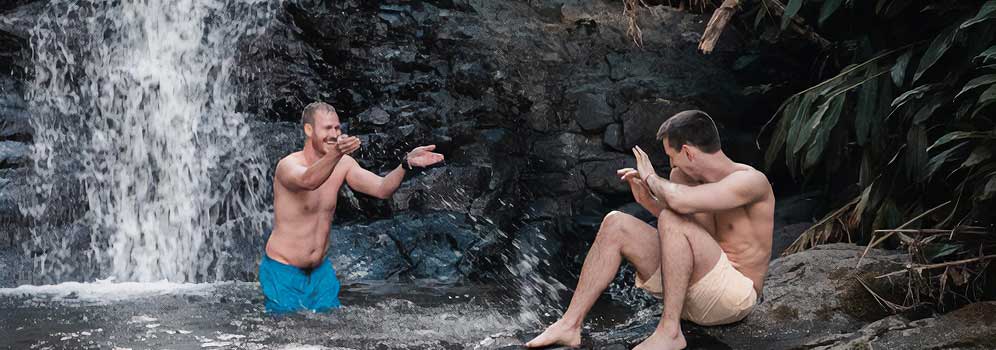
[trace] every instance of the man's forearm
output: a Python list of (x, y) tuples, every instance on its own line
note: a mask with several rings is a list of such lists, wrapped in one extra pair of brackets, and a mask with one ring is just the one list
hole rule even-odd
[(651, 192), (665, 208), (672, 207), (671, 202), (677, 195), (679, 189), (677, 184), (656, 175), (652, 175), (647, 178), (646, 183)]
[(391, 196), (397, 190), (404, 178), (406, 171), (403, 166), (399, 165), (384, 177), (379, 188), (378, 193), (380, 198), (386, 198)]
[(331, 154), (326, 154), (308, 168), (305, 172), (302, 178), (305, 185), (309, 190), (314, 190), (321, 186), (329, 177), (337, 164), (342, 157), (341, 155), (335, 156)]

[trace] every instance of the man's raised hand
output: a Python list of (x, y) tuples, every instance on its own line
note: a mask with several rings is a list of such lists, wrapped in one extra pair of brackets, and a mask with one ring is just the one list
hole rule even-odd
[(656, 175), (655, 171), (651, 162), (648, 155), (637, 146), (633, 147), (633, 152), (636, 159), (637, 165), (637, 171), (641, 180), (646, 183), (651, 175)]
[(406, 159), (407, 163), (411, 166), (426, 167), (440, 162), (444, 160), (444, 156), (438, 153), (432, 152), (435, 148), (435, 145), (429, 145), (417, 147), (407, 154)]
[(337, 139), (336, 145), (337, 151), (342, 154), (346, 155), (350, 154), (354, 152), (360, 147), (361, 143), (360, 138), (353, 136), (345, 136), (345, 135)]
[(636, 202), (656, 215), (656, 212), (659, 212), (659, 204), (657, 200), (652, 194), (649, 188), (643, 180), (639, 176), (639, 172), (635, 169), (631, 168), (617, 169), (617, 173), (622, 181), (626, 181), (629, 185), (632, 193)]

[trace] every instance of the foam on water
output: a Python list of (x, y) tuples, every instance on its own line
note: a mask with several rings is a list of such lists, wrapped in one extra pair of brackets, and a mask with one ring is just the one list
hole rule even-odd
[[(0, 296), (16, 296), (48, 299), (56, 301), (74, 302), (90, 304), (104, 304), (138, 298), (173, 294), (192, 295), (209, 295), (218, 287), (234, 283), (232, 282), (200, 283), (177, 283), (164, 280), (155, 282), (114, 282), (111, 278), (90, 283), (68, 282), (51, 285), (24, 285), (13, 288), (0, 288)], [(156, 320), (149, 316), (141, 315), (132, 319), (137, 322), (151, 322)]]

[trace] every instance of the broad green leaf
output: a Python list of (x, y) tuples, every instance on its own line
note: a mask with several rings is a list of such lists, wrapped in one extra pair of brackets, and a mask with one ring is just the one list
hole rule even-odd
[(925, 72), (937, 62), (951, 46), (955, 38), (958, 31), (957, 26), (953, 25), (944, 29), (939, 35), (934, 38), (921, 59), (913, 80), (915, 82), (921, 78)]
[(893, 100), (891, 107), (896, 108), (900, 107), (907, 102), (912, 99), (918, 99), (923, 97), (924, 93), (928, 92), (932, 90), (936, 87), (936, 84), (925, 84), (917, 87), (902, 94), (898, 97)]
[(974, 166), (979, 164), (990, 159), (991, 155), (991, 146), (986, 144), (982, 144), (977, 146), (970, 154), (961, 166), (965, 168)]
[(922, 108), (920, 108), (914, 116), (913, 121), (914, 124), (921, 124), (929, 118), (937, 109), (943, 105), (943, 101), (947, 99), (943, 96), (936, 95), (927, 101)]
[(930, 159), (926, 166), (926, 171), (922, 179), (930, 179), (936, 171), (944, 164), (955, 159), (952, 155), (969, 143), (967, 142), (961, 142), (961, 143), (930, 158)]
[(765, 153), (765, 168), (770, 169), (772, 165), (777, 158), (779, 153), (785, 144), (788, 130), (791, 122), (792, 116), (794, 116), (799, 102), (799, 98), (793, 97), (788, 100), (781, 111), (778, 124), (771, 139), (771, 141)]
[(992, 85), (984, 91), (979, 97), (977, 104), (981, 107), (993, 102), (996, 100), (996, 85)]
[(941, 137), (930, 146), (926, 151), (931, 152), (935, 149), (952, 141), (970, 138), (974, 138), (993, 137), (989, 132), (973, 131), (954, 131), (946, 134)]
[(830, 99), (818, 106), (815, 112), (810, 116), (806, 123), (801, 126), (796, 142), (792, 148), (792, 152), (798, 153), (809, 141), (809, 137), (815, 133), (814, 131), (818, 128), (824, 116), (830, 105)]
[(975, 78), (966, 83), (960, 92), (955, 95), (955, 100), (964, 93), (974, 88), (985, 85), (991, 84), (996, 81), (996, 74), (990, 74), (981, 76)]
[(972, 18), (961, 24), (960, 28), (964, 29), (975, 24), (985, 21), (992, 18), (996, 17), (996, 0), (991, 0), (983, 4), (976, 16)]
[(793, 17), (797, 15), (803, 4), (803, 0), (790, 0), (786, 6), (782, 16), (782, 23), (781, 28), (782, 30), (786, 29), (788, 25), (791, 21)]
[[(984, 64), (988, 63), (990, 59), (996, 60), (996, 45), (990, 47), (972, 59), (975, 63), (980, 64)], [(986, 68), (985, 66), (981, 68)], [(976, 62), (977, 61), (982, 61), (980, 62)]]
[(796, 143), (798, 142), (800, 131), (809, 119), (811, 115), (809, 112), (816, 95), (815, 93), (807, 93), (803, 95), (796, 112), (796, 115), (792, 117), (792, 119), (786, 140), (786, 161), (791, 171), (794, 171), (796, 160), (796, 155), (794, 151)]
[(909, 63), (912, 57), (912, 50), (908, 50), (898, 58), (896, 62), (893, 66), (891, 70), (891, 76), (893, 81), (895, 85), (901, 87), (904, 81), (906, 72), (907, 72)]
[(841, 4), (842, 0), (825, 0), (821, 8), (819, 18), (819, 24), (821, 25), (834, 13), (838, 10)]
[(874, 79), (865, 83), (858, 92), (857, 100), (855, 108), (855, 130), (857, 143), (863, 147), (869, 138), (871, 129), (873, 125), (874, 119), (878, 117), (876, 114), (878, 98), (878, 83), (879, 79)]
[(820, 124), (815, 125), (816, 133), (812, 143), (808, 149), (803, 164), (804, 169), (810, 169), (818, 163), (822, 158), (832, 131), (835, 128), (842, 110), (845, 100), (844, 94), (840, 94), (827, 102), (828, 106), (824, 114), (825, 121)]

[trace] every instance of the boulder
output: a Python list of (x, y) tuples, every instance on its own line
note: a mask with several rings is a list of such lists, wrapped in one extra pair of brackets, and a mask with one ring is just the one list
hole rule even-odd
[(614, 122), (614, 117), (613, 108), (606, 102), (606, 98), (604, 94), (582, 93), (577, 98), (577, 102), (575, 116), (575, 120), (583, 130), (596, 132), (600, 131), (606, 126)]
[(895, 315), (872, 323), (854, 332), (827, 336), (805, 344), (806, 348), (816, 350), (877, 349), (992, 349), (996, 338), (996, 302), (989, 301), (970, 304), (949, 313), (922, 319), (910, 319), (901, 315)]

